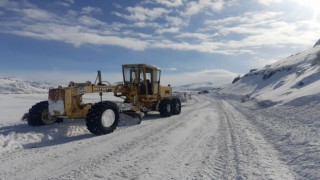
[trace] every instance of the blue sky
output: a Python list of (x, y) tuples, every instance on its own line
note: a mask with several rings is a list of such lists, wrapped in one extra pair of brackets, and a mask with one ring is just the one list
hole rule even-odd
[(320, 23), (318, 13), (320, 9), (320, 1), (314, 0), (190, 0), (65, 0), (59, 1), (41, 0), (0, 0), (0, 76), (12, 76), (30, 80), (65, 81), (78, 81), (95, 80), (96, 70), (103, 70), (104, 79), (112, 82), (121, 81), (121, 65), (131, 63), (144, 63), (154, 65), (162, 69), (162, 82), (180, 85), (197, 82), (212, 82), (218, 85), (231, 82), (236, 75), (245, 73), (254, 68), (259, 68), (295, 53), (311, 48), (320, 37)]

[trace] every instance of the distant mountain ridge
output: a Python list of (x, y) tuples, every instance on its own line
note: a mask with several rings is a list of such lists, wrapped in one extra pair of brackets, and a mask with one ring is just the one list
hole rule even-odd
[[(26, 94), (43, 93), (47, 93), (50, 88), (54, 88), (61, 84), (50, 82), (34, 81), (19, 79), (21, 78), (9, 77), (0, 77), (0, 94)], [(193, 91), (210, 90), (216, 87), (213, 82), (204, 82), (200, 83), (193, 83), (181, 86), (175, 87), (173, 87), (174, 91)], [(122, 84), (122, 82), (117, 82), (119, 83), (113, 83), (116, 84)]]
[(198, 83), (193, 83), (185, 85), (174, 87), (174, 90), (177, 91), (195, 91), (210, 90), (216, 87), (217, 87), (214, 83), (210, 82), (202, 82)]
[(47, 93), (49, 89), (54, 87), (57, 85), (54, 83), (45, 82), (37, 81), (33, 81), (23, 80), (18, 78), (10, 77), (0, 77), (0, 94), (23, 94), (42, 93)]

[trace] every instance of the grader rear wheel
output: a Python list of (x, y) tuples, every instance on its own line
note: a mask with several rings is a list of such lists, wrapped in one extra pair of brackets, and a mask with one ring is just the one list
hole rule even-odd
[(97, 135), (102, 135), (107, 134), (113, 132), (118, 124), (119, 118), (119, 112), (116, 104), (113, 103), (108, 101), (104, 101), (106, 102), (101, 102), (93, 105), (89, 111), (87, 115), (86, 121), (86, 125), (89, 131), (94, 134)]
[(177, 115), (181, 113), (181, 101), (179, 99), (175, 98), (176, 99), (172, 99), (172, 115)]
[(169, 117), (173, 114), (171, 113), (172, 111), (172, 103), (170, 99), (165, 99), (161, 100), (161, 101), (159, 105), (159, 109), (160, 115), (162, 117)]

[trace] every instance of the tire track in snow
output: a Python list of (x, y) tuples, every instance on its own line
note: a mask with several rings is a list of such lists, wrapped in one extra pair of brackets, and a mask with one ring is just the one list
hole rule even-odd
[[(208, 158), (212, 151), (212, 149), (207, 142), (211, 137), (217, 126), (213, 120), (212, 122), (212, 117), (216, 117), (209, 114), (208, 113), (212, 110), (207, 107), (197, 111), (193, 112), (189, 114), (189, 120), (184, 124), (187, 128), (180, 127), (180, 129), (176, 129), (172, 132), (167, 134), (163, 139), (167, 142), (169, 147), (162, 147), (165, 149), (163, 154), (155, 160), (149, 164), (150, 168), (141, 175), (140, 179), (160, 179), (164, 177), (175, 179), (185, 179), (189, 177), (197, 177), (197, 171), (205, 162), (206, 158)], [(170, 139), (168, 138), (178, 136), (178, 138)], [(204, 116), (198, 115), (203, 113), (207, 114)], [(161, 171), (158, 170), (160, 167)]]
[[(220, 161), (223, 160), (229, 163), (229, 167), (230, 166), (234, 168), (224, 172), (224, 178), (228, 177), (232, 179), (294, 179), (292, 173), (288, 170), (289, 168), (279, 159), (277, 151), (270, 145), (256, 129), (254, 126), (249, 123), (245, 117), (231, 106), (228, 102), (224, 101), (218, 100), (218, 105), (221, 116), (226, 128), (225, 135), (227, 142), (227, 152)], [(227, 154), (231, 155), (229, 158)]]

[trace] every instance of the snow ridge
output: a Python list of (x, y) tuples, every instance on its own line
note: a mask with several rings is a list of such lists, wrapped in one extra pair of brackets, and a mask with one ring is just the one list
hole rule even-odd
[(320, 46), (320, 39), (315, 43), (314, 47), (318, 46), (319, 44)]

